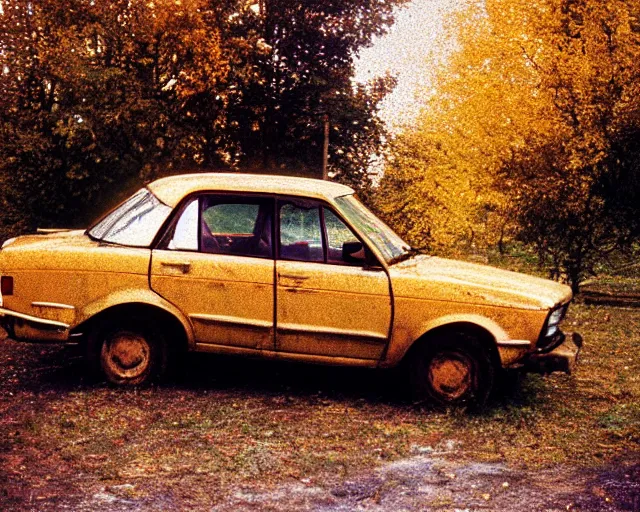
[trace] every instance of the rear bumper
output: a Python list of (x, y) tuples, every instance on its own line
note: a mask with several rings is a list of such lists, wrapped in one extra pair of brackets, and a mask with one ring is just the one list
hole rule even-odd
[(567, 336), (554, 350), (544, 353), (533, 353), (529, 355), (524, 363), (524, 367), (525, 371), (536, 373), (545, 374), (556, 372), (563, 372), (570, 375), (577, 365), (579, 354), (583, 344), (583, 340), (581, 335), (577, 333), (573, 333)]
[(69, 340), (69, 332), (70, 326), (62, 322), (40, 318), (6, 309), (0, 307), (0, 324), (12, 338), (19, 340), (30, 341), (55, 342), (63, 342)]

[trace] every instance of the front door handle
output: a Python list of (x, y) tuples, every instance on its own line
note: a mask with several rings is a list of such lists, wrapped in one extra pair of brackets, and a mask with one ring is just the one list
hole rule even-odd
[(163, 267), (177, 268), (182, 271), (183, 274), (187, 274), (190, 270), (191, 264), (187, 262), (160, 262)]
[(285, 274), (279, 273), (278, 276), (279, 278), (290, 279), (298, 281), (303, 281), (309, 279), (310, 276), (303, 275), (289, 274)]

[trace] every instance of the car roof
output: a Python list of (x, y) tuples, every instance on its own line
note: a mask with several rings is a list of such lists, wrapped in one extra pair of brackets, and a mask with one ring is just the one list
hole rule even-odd
[(209, 173), (184, 174), (159, 179), (147, 185), (148, 189), (164, 203), (170, 206), (175, 206), (186, 196), (196, 192), (205, 191), (262, 193), (301, 196), (318, 199), (331, 200), (337, 197), (353, 194), (354, 190), (347, 186), (332, 182), (315, 179), (274, 175), (270, 175), (235, 173)]

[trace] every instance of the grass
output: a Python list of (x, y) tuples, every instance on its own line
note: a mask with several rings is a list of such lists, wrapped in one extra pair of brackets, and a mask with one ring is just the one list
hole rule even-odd
[(499, 461), (513, 467), (541, 468), (560, 464), (587, 468), (640, 457), (640, 310), (575, 304), (564, 323), (565, 329), (583, 333), (586, 343), (575, 375), (527, 376), (519, 386), (503, 390), (480, 415), (458, 410), (439, 410), (406, 401), (392, 373), (343, 368), (325, 368), (198, 356), (190, 359), (189, 375), (168, 386), (139, 390), (118, 390), (82, 379), (80, 361), (61, 348), (0, 342), (0, 495), (12, 496), (20, 490), (76, 497), (106, 486), (136, 485), (121, 491), (141, 499), (164, 491), (184, 507), (215, 503), (230, 489), (246, 486), (265, 487), (292, 480), (324, 481), (347, 478), (387, 461), (436, 451), (445, 457), (471, 461)]

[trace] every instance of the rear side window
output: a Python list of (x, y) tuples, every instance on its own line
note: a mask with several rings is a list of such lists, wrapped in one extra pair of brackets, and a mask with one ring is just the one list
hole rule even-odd
[(172, 235), (168, 243), (167, 248), (171, 250), (179, 250), (198, 251), (199, 246), (198, 239), (198, 229), (199, 203), (197, 199), (193, 199), (183, 211), (176, 224)]
[(255, 197), (203, 195), (193, 200), (184, 208), (163, 240), (162, 247), (171, 250), (197, 251), (205, 253), (269, 258), (273, 256), (272, 235), (274, 199)]
[(204, 210), (203, 214), (204, 220), (213, 234), (241, 234), (248, 235), (254, 232), (259, 215), (260, 205), (256, 204), (230, 203), (215, 203)]

